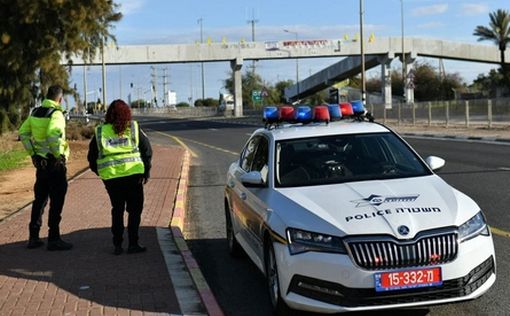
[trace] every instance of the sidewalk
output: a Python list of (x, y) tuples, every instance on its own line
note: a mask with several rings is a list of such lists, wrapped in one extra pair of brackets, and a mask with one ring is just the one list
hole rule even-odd
[[(177, 265), (182, 264), (182, 259), (174, 243), (168, 227), (171, 219), (184, 154), (184, 150), (178, 147), (154, 146), (152, 177), (145, 187), (145, 201), (140, 232), (140, 243), (148, 248), (147, 253), (114, 256), (110, 228), (110, 202), (103, 184), (96, 175), (88, 171), (70, 182), (62, 216), (61, 229), (63, 239), (73, 243), (75, 247), (71, 251), (50, 252), (44, 247), (30, 250), (26, 248), (30, 210), (29, 206), (0, 223), (0, 315), (149, 315), (190, 314), (205, 314), (204, 308), (197, 295), (184, 296), (185, 301), (175, 288), (193, 288), (191, 281), (169, 273), (167, 266), (181, 271), (186, 269)], [(47, 236), (47, 209), (43, 221), (42, 238)], [(167, 262), (173, 255), (175, 261)], [(161, 238), (167, 239), (162, 243)]]

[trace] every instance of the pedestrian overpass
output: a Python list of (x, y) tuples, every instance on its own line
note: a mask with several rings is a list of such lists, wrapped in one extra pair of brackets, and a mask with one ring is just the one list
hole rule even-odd
[[(72, 65), (108, 65), (159, 64), (176, 63), (215, 62), (230, 62), (233, 73), (235, 101), (235, 116), (242, 116), (242, 99), (241, 70), (245, 60), (270, 60), (304, 58), (345, 57), (360, 56), (360, 41), (322, 40), (289, 40), (285, 41), (245, 42), (233, 43), (229, 42), (184, 44), (155, 45), (129, 45), (114, 47), (104, 47), (104, 61), (100, 54), (96, 54), (96, 58), (90, 62), (85, 62), (81, 57), (72, 58)], [(390, 65), (394, 58), (403, 59), (407, 66), (408, 76), (412, 71), (414, 61), (418, 56), (453, 60), (492, 63), (500, 63), (500, 57), (499, 50), (494, 46), (439, 40), (412, 38), (405, 38), (402, 45), (402, 38), (398, 37), (377, 38), (379, 39), (364, 45), (364, 50), (367, 57), (366, 61), (373, 67), (378, 64), (382, 66), (383, 92), (386, 100), (391, 100)], [(285, 95), (291, 99), (298, 99), (310, 94), (320, 86), (332, 85), (340, 74), (329, 71), (321, 71), (289, 88)], [(339, 68), (341, 72), (340, 77), (348, 73), (354, 75), (360, 71), (360, 62), (355, 59), (350, 60), (351, 68), (347, 65), (349, 61), (344, 62), (344, 66)], [(406, 84), (406, 96), (409, 103), (414, 101), (412, 85)], [(506, 60), (510, 60), (510, 52), (506, 51)]]

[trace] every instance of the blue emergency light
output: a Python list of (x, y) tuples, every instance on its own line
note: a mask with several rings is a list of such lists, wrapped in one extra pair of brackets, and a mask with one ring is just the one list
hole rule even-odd
[(360, 100), (354, 100), (356, 101), (351, 101), (351, 103), (353, 110), (354, 114), (363, 114), (365, 113), (365, 109), (362, 101)]
[(312, 118), (313, 118), (313, 114), (311, 109), (310, 106), (298, 106), (295, 112), (295, 116), (294, 118), (296, 122), (303, 123), (307, 123), (311, 122)]
[(268, 106), (264, 108), (263, 117), (263, 121), (269, 124), (276, 123), (279, 121), (279, 112), (277, 107), (275, 106)]
[(342, 115), (340, 109), (339, 104), (328, 104), (328, 109), (330, 117), (330, 118), (332, 121), (341, 119), (342, 117)]

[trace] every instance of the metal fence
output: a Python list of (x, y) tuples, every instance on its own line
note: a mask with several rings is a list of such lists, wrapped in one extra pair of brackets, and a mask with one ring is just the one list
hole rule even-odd
[(503, 125), (510, 126), (510, 98), (461, 100), (422, 102), (411, 104), (398, 103), (393, 105), (392, 109), (386, 109), (383, 104), (378, 105), (374, 104), (367, 106), (377, 120), (396, 122), (398, 124), (441, 125), (448, 126), (450, 125), (470, 127), (470, 125), (484, 125), (490, 128)]

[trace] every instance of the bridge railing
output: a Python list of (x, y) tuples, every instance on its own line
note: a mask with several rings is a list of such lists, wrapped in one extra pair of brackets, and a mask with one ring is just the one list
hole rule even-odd
[(410, 104), (401, 103), (393, 104), (392, 109), (386, 109), (383, 104), (373, 104), (368, 106), (378, 121), (395, 123), (400, 124), (423, 125), (461, 126), (470, 127), (472, 124), (478, 126), (483, 125), (489, 128), (505, 126), (510, 126), (510, 98), (498, 98), (496, 99), (456, 100), (441, 101), (421, 102)]

